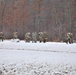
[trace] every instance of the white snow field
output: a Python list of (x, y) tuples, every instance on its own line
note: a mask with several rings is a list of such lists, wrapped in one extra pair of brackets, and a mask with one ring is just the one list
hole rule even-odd
[(26, 43), (25, 41), (21, 40), (20, 42), (16, 42), (16, 40), (6, 40), (2, 42), (0, 42), (0, 75), (76, 75), (76, 43), (71, 44), (61, 43), (57, 42), (59, 43), (54, 42), (38, 43), (40, 42), (35, 43), (29, 42), (31, 43)]

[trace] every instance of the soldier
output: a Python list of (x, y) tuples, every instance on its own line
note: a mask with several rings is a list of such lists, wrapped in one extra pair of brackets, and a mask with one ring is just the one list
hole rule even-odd
[(13, 33), (13, 39), (18, 39), (18, 32), (17, 31)]
[(0, 32), (0, 40), (2, 40), (3, 42), (4, 36), (3, 32)]
[(31, 36), (30, 32), (28, 32), (25, 34), (25, 38), (26, 42), (30, 42), (31, 40)]
[(43, 35), (43, 41), (44, 43), (48, 40), (47, 35), (47, 34), (44, 30)]
[(69, 44), (73, 43), (73, 33), (68, 32), (66, 35), (66, 39), (65, 42), (67, 43), (71, 43)]
[(33, 32), (32, 35), (32, 42), (35, 42), (36, 44), (37, 40), (37, 32)]
[(71, 32), (67, 33), (67, 38), (69, 43), (73, 43), (73, 33), (69, 33)]
[(38, 40), (41, 42), (45, 42), (44, 43), (48, 40), (47, 35), (48, 34), (44, 31), (45, 32), (39, 32), (38, 36)]
[(38, 34), (38, 38), (39, 42), (43, 42), (43, 32), (39, 32)]

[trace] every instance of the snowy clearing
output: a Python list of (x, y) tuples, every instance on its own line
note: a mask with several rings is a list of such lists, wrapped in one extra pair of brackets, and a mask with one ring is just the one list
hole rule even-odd
[(27, 43), (24, 41), (16, 42), (16, 40), (8, 40), (10, 41), (5, 40), (4, 42), (0, 42), (0, 49), (4, 49), (15, 50), (24, 50), (37, 51), (45, 51), (58, 52), (67, 52), (76, 53), (76, 43), (71, 44), (61, 43), (57, 42), (59, 43), (53, 42), (39, 43), (40, 42), (35, 43), (29, 42), (31, 43)]
[(35, 43), (29, 42), (31, 43), (25, 43), (25, 41), (16, 42), (11, 40), (5, 40), (4, 42), (0, 42), (0, 69), (2, 72), (0, 75), (76, 75), (76, 43), (72, 44), (60, 43), (52, 42), (42, 43), (38, 43), (40, 42)]

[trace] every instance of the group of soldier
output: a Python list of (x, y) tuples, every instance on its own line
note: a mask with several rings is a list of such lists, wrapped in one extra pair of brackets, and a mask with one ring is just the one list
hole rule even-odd
[[(43, 32), (38, 32), (40, 33), (34, 32), (30, 33), (30, 32), (25, 33), (24, 37), (26, 42), (30, 42), (31, 41), (36, 43), (37, 41), (44, 42), (44, 43), (48, 41), (48, 37), (46, 32), (45, 31)], [(18, 39), (18, 32), (16, 30), (13, 34), (13, 39)], [(0, 40), (3, 41), (4, 39), (4, 33), (2, 32), (0, 32)]]
[(25, 38), (26, 42), (30, 42), (31, 41), (36, 43), (37, 41), (41, 42), (45, 42), (44, 43), (48, 41), (48, 37), (46, 32), (45, 31), (43, 32), (38, 32), (40, 33), (34, 32), (31, 33), (29, 32), (25, 34)]
[[(26, 40), (24, 41), (29, 42), (31, 41), (36, 43), (37, 41), (41, 42), (45, 42), (44, 43), (48, 41), (48, 36), (46, 31), (42, 32), (40, 32), (36, 33), (38, 32), (34, 32), (30, 33), (30, 32), (25, 33), (25, 37), (24, 35), (25, 39)], [(65, 35), (65, 40), (62, 42), (71, 43), (69, 44), (73, 43), (73, 33), (69, 32)], [(18, 39), (18, 32), (16, 30), (13, 34), (13, 39)], [(3, 41), (4, 37), (4, 33), (2, 32), (0, 32), (0, 40)]]

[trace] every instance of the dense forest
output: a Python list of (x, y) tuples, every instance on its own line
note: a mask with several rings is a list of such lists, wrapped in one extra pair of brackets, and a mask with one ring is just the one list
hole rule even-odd
[(31, 33), (35, 31), (38, 32), (42, 31), (46, 31), (48, 35), (50, 41), (59, 40), (65, 39), (64, 38), (65, 34), (68, 32), (72, 32), (74, 36), (75, 41), (76, 39), (76, 0), (0, 0), (0, 31), (4, 32), (5, 38), (12, 38), (13, 32), (17, 30), (19, 35), (19, 36), (20, 39), (24, 39), (24, 34), (27, 32), (31, 32)]

